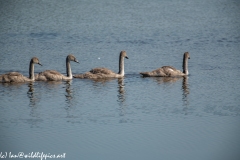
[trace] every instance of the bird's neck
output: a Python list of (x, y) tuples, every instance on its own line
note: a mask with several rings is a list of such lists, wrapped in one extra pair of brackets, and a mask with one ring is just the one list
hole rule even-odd
[(183, 73), (187, 75), (189, 74), (188, 69), (188, 59), (187, 56), (186, 58), (184, 54), (183, 61)]
[(66, 60), (66, 69), (67, 77), (72, 78), (72, 73), (71, 69), (70, 62), (67, 57)]
[(125, 72), (124, 74), (124, 56), (123, 58), (120, 54), (119, 61), (119, 70), (118, 74), (121, 74), (119, 75), (124, 76)]
[(31, 60), (29, 67), (29, 79), (30, 79), (34, 81), (35, 80), (34, 73), (34, 65), (32, 61)]

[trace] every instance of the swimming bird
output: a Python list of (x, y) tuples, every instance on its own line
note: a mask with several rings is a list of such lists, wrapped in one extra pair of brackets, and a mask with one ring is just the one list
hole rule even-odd
[(142, 72), (139, 74), (142, 74), (144, 78), (145, 77), (171, 77), (184, 76), (189, 75), (188, 68), (188, 59), (190, 59), (190, 54), (187, 52), (185, 52), (183, 56), (183, 72), (182, 72), (179, 70), (178, 70), (171, 66), (164, 66), (155, 70), (148, 72)]
[(126, 51), (121, 51), (119, 57), (119, 71), (118, 73), (114, 73), (114, 72), (106, 68), (95, 68), (91, 70), (90, 71), (83, 74), (74, 75), (73, 77), (76, 78), (80, 78), (85, 79), (83, 78), (94, 79), (111, 78), (118, 78), (123, 77), (125, 73), (124, 70), (124, 58), (128, 59), (128, 57)]
[(58, 81), (67, 80), (71, 80), (73, 76), (72, 77), (72, 73), (70, 65), (70, 61), (75, 61), (73, 62), (79, 63), (77, 59), (76, 59), (74, 55), (70, 54), (66, 57), (66, 68), (67, 76), (64, 75), (54, 70), (48, 70), (41, 72), (40, 73), (35, 75), (37, 81)]
[(24, 76), (21, 74), (17, 72), (11, 72), (1, 75), (0, 76), (0, 82), (5, 83), (12, 83), (16, 82), (14, 83), (27, 82), (33, 81), (35, 80), (34, 73), (34, 64), (38, 64), (42, 66), (42, 65), (37, 57), (33, 57), (30, 61), (29, 68), (29, 78)]

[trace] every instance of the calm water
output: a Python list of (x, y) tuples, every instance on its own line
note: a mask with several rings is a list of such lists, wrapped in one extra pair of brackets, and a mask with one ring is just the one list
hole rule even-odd
[[(40, 82), (17, 84), (0, 84), (0, 154), (8, 153), (17, 154), (21, 152), (28, 154), (32, 152), (42, 152), (46, 154), (65, 154), (65, 159), (80, 159), (93, 160), (97, 159), (112, 160), (121, 160), (125, 159), (138, 160), (154, 159), (175, 160), (223, 160), (227, 159), (236, 160), (240, 158), (240, 63), (240, 1), (236, 0), (168, 1), (153, 0), (147, 1), (122, 1), (116, 0), (88, 1), (6, 1), (0, 0), (0, 74), (12, 71), (18, 71), (28, 77), (28, 65), (31, 57), (37, 56), (43, 65), (34, 67), (36, 73), (48, 69), (53, 69), (65, 74), (65, 58), (70, 52), (76, 56), (80, 63), (71, 63), (73, 73), (83, 73), (95, 67), (106, 67), (118, 72), (118, 58), (120, 50), (126, 50), (129, 58), (125, 60), (125, 70), (126, 76), (122, 79), (115, 79), (107, 81), (97, 81), (74, 79), (69, 82)], [(186, 78), (142, 78), (138, 72), (153, 70), (164, 65), (171, 65), (181, 70), (182, 56), (185, 51), (190, 52), (189, 69), (190, 75)]]

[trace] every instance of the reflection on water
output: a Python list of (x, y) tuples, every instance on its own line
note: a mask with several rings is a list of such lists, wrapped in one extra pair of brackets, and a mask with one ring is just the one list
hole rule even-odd
[(72, 109), (74, 106), (74, 101), (73, 103), (74, 95), (74, 90), (72, 86), (72, 80), (70, 81), (66, 81), (64, 85), (65, 91), (65, 98), (66, 98), (65, 100), (66, 104), (64, 108), (67, 114), (67, 116), (65, 117), (69, 118), (73, 118), (74, 116), (70, 113)]
[(124, 82), (124, 78), (119, 78), (118, 81), (118, 102), (120, 102), (120, 105), (124, 105), (123, 104), (125, 100), (125, 93), (124, 86), (125, 88)]
[(28, 85), (29, 89), (27, 93), (27, 95), (30, 101), (29, 105), (30, 107), (34, 107), (36, 105), (37, 101), (40, 101), (38, 100), (37, 99), (34, 93), (34, 83), (32, 82), (31, 81)]
[(150, 77), (152, 78), (159, 84), (169, 83), (173, 83), (183, 78), (181, 77)]
[(65, 98), (66, 96), (66, 100), (68, 107), (71, 107), (72, 103), (71, 105), (71, 101), (73, 98), (73, 89), (71, 87), (72, 81), (66, 81), (65, 83), (66, 87), (65, 92), (66, 90)]
[(183, 99), (182, 97), (184, 104), (184, 106), (188, 106), (189, 105), (188, 96), (190, 93), (188, 85), (188, 77), (186, 76), (183, 77), (182, 85), (183, 95), (182, 93), (183, 97)]
[(45, 86), (49, 88), (54, 88), (58, 86), (64, 82), (62, 81), (42, 81), (44, 82), (39, 81), (39, 83), (41, 83)]
[(28, 124), (29, 124), (31, 128), (39, 127), (39, 123), (40, 124), (44, 121), (41, 118), (40, 112), (39, 114), (37, 107), (38, 109), (38, 103), (40, 103), (40, 98), (37, 92), (35, 92), (35, 83), (33, 82), (29, 82), (28, 85), (27, 97), (29, 98), (29, 112), (30, 112), (29, 114), (31, 118), (29, 119), (25, 119), (21, 120), (23, 121)]
[(101, 83), (102, 84), (106, 84), (104, 83), (109, 82), (113, 80), (116, 80), (116, 78), (102, 78), (98, 79), (91, 79), (94, 83), (95, 84)]
[[(179, 82), (178, 81), (182, 80), (182, 88), (181, 86), (182, 96), (183, 107), (182, 109), (176, 108), (175, 107), (173, 113), (180, 113), (186, 115), (189, 113), (189, 108), (190, 104), (188, 96), (190, 93), (190, 89), (188, 83), (188, 78), (190, 77), (186, 76), (182, 76), (184, 77), (149, 77), (152, 79), (157, 82), (157, 84), (165, 86), (163, 85), (167, 85), (172, 84)], [(180, 85), (179, 88), (180, 90)]]
[(125, 91), (124, 76), (123, 78), (119, 78), (118, 81), (118, 100), (120, 108), (119, 109), (119, 116), (121, 116), (122, 117), (119, 122), (122, 123), (126, 123), (127, 121), (124, 117), (124, 116), (126, 113), (126, 106), (125, 102), (126, 98), (125, 95)]
[(2, 91), (1, 89), (2, 92), (9, 91), (8, 93), (10, 94), (14, 94), (16, 89), (19, 89), (25, 85), (29, 83), (28, 82), (24, 82), (22, 83), (0, 83), (0, 84), (2, 87), (1, 86)]
[(187, 115), (189, 111), (188, 112), (189, 108), (189, 101), (188, 96), (190, 93), (190, 91), (188, 85), (188, 77), (186, 76), (183, 77), (182, 86), (183, 95), (182, 93), (183, 98), (182, 96), (183, 104), (184, 108), (183, 109), (184, 114)]

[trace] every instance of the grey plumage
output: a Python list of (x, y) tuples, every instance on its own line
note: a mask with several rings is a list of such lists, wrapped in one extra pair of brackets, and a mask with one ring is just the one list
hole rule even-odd
[(120, 72), (116, 73), (106, 68), (95, 68), (91, 70), (90, 71), (83, 74), (74, 75), (73, 77), (76, 78), (80, 78), (85, 79), (83, 78), (94, 79), (111, 78), (119, 78), (124, 76), (125, 75), (124, 68), (124, 58), (125, 58), (129, 59), (128, 58), (126, 51), (121, 51), (119, 57), (119, 71)]
[(17, 83), (26, 82), (33, 81), (35, 80), (34, 73), (34, 64), (38, 64), (41, 65), (41, 64), (38, 58), (37, 57), (33, 57), (30, 61), (29, 68), (29, 77), (26, 77), (21, 74), (17, 72), (11, 72), (1, 75), (0, 76), (0, 82), (5, 83)]
[(67, 76), (64, 75), (54, 70), (47, 70), (35, 75), (37, 81), (54, 81), (71, 80), (72, 78), (72, 73), (70, 63), (70, 61), (75, 61), (73, 62), (79, 63), (77, 59), (76, 59), (74, 55), (71, 54), (66, 57), (66, 68)]
[(164, 66), (155, 70), (148, 72), (140, 72), (140, 74), (141, 74), (145, 77), (170, 77), (185, 76), (189, 74), (188, 69), (188, 59), (190, 59), (190, 54), (187, 52), (185, 52), (183, 56), (183, 72), (182, 72), (179, 70), (178, 70), (171, 66)]

